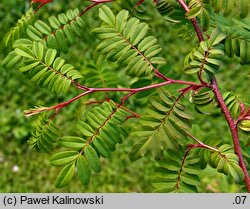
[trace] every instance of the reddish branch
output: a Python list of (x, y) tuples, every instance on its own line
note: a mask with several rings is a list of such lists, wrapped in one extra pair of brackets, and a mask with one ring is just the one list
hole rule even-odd
[(230, 129), (233, 140), (235, 152), (239, 159), (239, 164), (242, 169), (243, 172), (245, 177), (244, 179), (248, 192), (250, 192), (250, 179), (246, 165), (245, 165), (242, 153), (242, 149), (241, 148), (240, 143), (237, 126), (237, 122), (235, 122), (230, 113), (224, 101), (219, 89), (215, 77), (212, 81), (213, 89), (213, 91), (217, 99), (219, 105), (225, 117)]
[(114, 0), (89, 0), (94, 3), (92, 4), (85, 9), (79, 16), (82, 16), (83, 15), (89, 10), (93, 7), (98, 5), (102, 3), (112, 2)]
[[(212, 89), (224, 116), (225, 116), (227, 122), (229, 126), (233, 140), (235, 152), (239, 159), (239, 164), (244, 174), (244, 179), (247, 190), (250, 192), (250, 178), (245, 164), (244, 161), (240, 144), (240, 142), (237, 127), (237, 121), (235, 122), (230, 113), (224, 101), (220, 91), (215, 77), (214, 77), (211, 82), (212, 85)], [(191, 20), (195, 29), (198, 38), (200, 42), (204, 40), (202, 32), (196, 19), (197, 18), (192, 18)], [(179, 3), (183, 8), (187, 13), (190, 10), (184, 0), (178, 0)]]
[(40, 3), (38, 6), (38, 8), (33, 12), (35, 13), (43, 6), (46, 4), (47, 4), (53, 1), (54, 0), (32, 0), (31, 3), (31, 4)]
[[(102, 3), (112, 2), (114, 0), (89, 0), (89, 1), (94, 3), (92, 4), (85, 9), (79, 16), (82, 16), (84, 14), (93, 7)], [(33, 12), (35, 13), (43, 6), (46, 4), (47, 4), (53, 1), (54, 0), (32, 0), (31, 3), (31, 4), (40, 3), (38, 6), (38, 8)]]
[[(143, 3), (144, 3), (145, 0), (138, 0), (138, 1), (132, 11), (130, 15), (131, 16), (132, 16), (139, 6)], [(158, 4), (158, 0), (153, 0), (153, 3), (157, 5)]]
[[(201, 30), (200, 29), (199, 24), (196, 18), (192, 18), (191, 20), (195, 30), (198, 38), (200, 42), (203, 41), (204, 41), (203, 35)], [(190, 10), (184, 0), (178, 0), (179, 3), (183, 8), (186, 12), (189, 12)]]
[(239, 102), (240, 108), (241, 109), (240, 114), (238, 117), (238, 118), (235, 123), (236, 123), (237, 126), (239, 122), (243, 120), (250, 120), (250, 106), (246, 111), (246, 108), (244, 104), (245, 103)]
[(181, 177), (184, 165), (188, 155), (191, 150), (195, 148), (207, 149), (213, 152), (218, 152), (220, 155), (220, 151), (217, 148), (213, 147), (210, 146), (205, 144), (201, 141), (189, 133), (185, 131), (185, 132), (187, 135), (189, 137), (194, 140), (194, 141), (198, 143), (199, 144), (190, 144), (188, 145), (184, 155), (182, 161), (180, 169), (178, 173), (178, 176), (177, 181), (175, 187), (177, 191), (179, 188), (179, 184), (181, 180)]
[(199, 144), (192, 144), (188, 145), (188, 146), (183, 157), (180, 170), (179, 171), (176, 184), (175, 187), (177, 191), (179, 188), (179, 184), (181, 180), (181, 177), (184, 165), (186, 161), (187, 157), (189, 153), (193, 148), (198, 148), (202, 146)]
[(199, 147), (202, 148), (207, 149), (214, 152), (219, 152), (219, 150), (217, 148), (209, 146), (210, 145), (205, 144), (201, 141), (189, 133), (187, 132), (185, 132), (189, 137), (199, 144)]
[[(55, 112), (53, 116), (51, 118), (52, 121), (54, 118), (61, 109), (75, 101), (86, 95), (97, 92), (128, 92), (128, 94), (124, 96), (121, 100), (121, 103), (117, 106), (119, 106), (119, 108), (123, 105), (125, 101), (133, 95), (140, 92), (152, 89), (161, 87), (172, 84), (179, 84), (188, 85), (187, 89), (191, 90), (192, 89), (197, 89), (202, 87), (202, 84), (198, 84), (198, 83), (179, 80), (178, 80), (169, 79), (169, 80), (164, 82), (147, 86), (138, 88), (92, 88), (84, 86), (83, 85), (74, 83), (77, 87), (79, 89), (84, 91), (84, 92), (69, 100), (53, 106), (51, 107), (42, 107), (24, 111), (24, 112), (27, 118), (28, 117), (46, 111), (50, 111), (54, 110)], [(182, 94), (180, 95), (185, 95), (187, 92), (187, 90), (181, 90)], [(138, 115), (134, 113), (134, 117), (138, 117)]]

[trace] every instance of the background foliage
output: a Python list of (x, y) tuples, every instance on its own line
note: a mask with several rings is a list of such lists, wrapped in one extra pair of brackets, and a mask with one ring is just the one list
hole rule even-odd
[[(83, 186), (78, 179), (63, 189), (55, 189), (54, 184), (59, 171), (57, 167), (50, 167), (49, 155), (34, 152), (27, 144), (31, 136), (31, 131), (35, 125), (34, 120), (24, 118), (23, 110), (38, 104), (48, 106), (61, 102), (73, 97), (73, 93), (69, 91), (66, 96), (62, 94), (52, 94), (45, 88), (41, 88), (34, 83), (30, 83), (24, 75), (17, 70), (7, 70), (0, 67), (0, 175), (0, 192), (7, 192), (149, 192), (153, 190), (152, 184), (153, 172), (157, 164), (150, 156), (131, 163), (129, 157), (130, 148), (138, 139), (134, 137), (130, 137), (125, 140), (122, 145), (118, 145), (110, 160), (102, 159), (103, 169), (100, 174), (94, 174), (91, 179), (91, 183), (87, 186)], [(183, 67), (184, 57), (193, 47), (195, 34), (190, 32), (188, 42), (178, 35), (178, 29), (172, 30), (169, 23), (160, 18), (150, 19), (149, 24), (160, 45), (164, 46), (161, 54), (168, 62), (160, 68), (164, 74), (175, 79), (184, 79), (191, 76), (183, 74)], [(248, 91), (248, 82), (240, 82), (249, 76), (248, 65), (242, 66), (225, 57), (218, 77), (220, 88), (226, 91), (236, 90), (236, 94), (245, 102), (250, 103), (250, 98), (245, 94), (240, 94)], [(222, 140), (229, 143), (231, 139), (227, 125), (217, 110), (210, 115), (205, 117), (196, 113), (193, 109), (189, 109), (197, 119), (195, 122), (199, 128), (193, 129), (204, 139)], [(28, 9), (28, 1), (18, 0), (8, 0), (0, 3), (0, 31), (1, 39), (0, 48), (5, 49), (0, 52), (0, 63), (6, 55), (7, 51), (3, 42), (3, 38), (9, 30)], [(201, 180), (204, 184), (197, 191), (214, 192), (239, 192), (242, 188), (225, 175), (214, 172), (213, 168), (208, 168), (202, 171)], [(90, 69), (98, 67), (90, 63), (85, 63), (84, 60), (92, 56), (91, 51), (86, 43), (91, 43), (94, 49), (98, 44), (97, 40), (93, 35), (83, 33), (81, 39), (85, 40), (74, 45), (66, 56), (76, 67), (78, 71), (83, 71), (83, 66)], [(69, 106), (57, 116), (57, 125), (64, 131), (65, 135), (74, 135), (76, 127), (69, 125), (70, 121), (80, 117), (88, 109), (83, 104), (93, 99), (90, 95)], [(85, 1), (77, 0), (65, 0), (63, 4), (58, 0), (47, 5), (37, 13), (39, 18), (45, 20), (52, 14), (57, 14), (76, 7), (81, 11), (89, 4)], [(96, 8), (86, 14), (85, 22), (88, 28), (93, 28), (97, 26), (98, 13)], [(150, 101), (141, 98), (139, 103), (136, 96), (128, 101), (127, 106), (139, 113), (142, 107)], [(119, 84), (128, 82), (128, 78), (123, 77), (117, 73), (116, 78)], [(170, 92), (175, 92), (175, 87), (167, 86)], [(99, 94), (96, 98), (103, 100), (105, 95)], [(86, 80), (86, 84), (93, 84), (92, 80)], [(106, 65), (106, 69), (118, 67)], [(80, 106), (80, 111), (76, 113), (75, 108)], [(112, 99), (120, 98), (114, 94)], [(117, 85), (112, 83), (107, 86)], [(128, 128), (132, 128), (127, 122)], [(96, 84), (101, 86), (104, 84)]]

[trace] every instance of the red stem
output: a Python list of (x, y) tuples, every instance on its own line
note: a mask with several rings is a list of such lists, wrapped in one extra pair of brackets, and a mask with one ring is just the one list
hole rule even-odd
[[(244, 174), (244, 179), (247, 190), (250, 192), (250, 178), (245, 164), (244, 161), (240, 144), (238, 132), (237, 128), (237, 124), (232, 117), (225, 103), (221, 94), (215, 77), (212, 80), (212, 87), (214, 94), (223, 113), (229, 126), (233, 140), (235, 152), (239, 159), (239, 164)], [(191, 20), (195, 29), (198, 38), (200, 42), (204, 40), (201, 29), (200, 28), (198, 22), (195, 18), (191, 19)], [(178, 0), (179, 3), (183, 8), (187, 13), (190, 10), (184, 0)]]
[(94, 3), (89, 6), (82, 12), (81, 12), (79, 16), (81, 17), (83, 15), (89, 10), (93, 7), (103, 2), (96, 2)]
[(175, 80), (169, 79), (170, 80), (164, 82), (147, 86), (138, 88), (95, 88), (91, 88), (77, 84), (77, 87), (80, 89), (85, 91), (85, 92), (80, 94), (73, 98), (67, 101), (51, 107), (47, 108), (44, 109), (36, 113), (38, 113), (44, 111), (48, 111), (55, 110), (55, 113), (51, 118), (52, 121), (54, 118), (61, 109), (66, 106), (84, 96), (95, 92), (129, 92), (129, 94), (125, 95), (121, 100), (121, 104), (119, 105), (123, 105), (126, 100), (131, 96), (139, 92), (149, 90), (155, 88), (163, 87), (163, 86), (171, 84), (180, 84), (198, 87), (200, 87), (203, 85), (197, 83), (179, 80)]
[(250, 192), (250, 179), (246, 165), (245, 165), (241, 147), (237, 128), (237, 124), (233, 119), (227, 107), (219, 90), (216, 79), (214, 77), (213, 81), (212, 79), (213, 91), (217, 99), (219, 105), (225, 117), (228, 124), (229, 125), (233, 140), (235, 152), (239, 159), (239, 164), (242, 169), (243, 172), (245, 177), (244, 179), (248, 192)]
[[(199, 24), (196, 18), (192, 18), (191, 20), (195, 30), (198, 38), (200, 42), (205, 40), (204, 39), (201, 29), (200, 31), (200, 29)], [(183, 8), (186, 12), (189, 12), (190, 10), (184, 0), (178, 0), (179, 3)]]
[(130, 15), (130, 18), (132, 16), (137, 9), (144, 1), (145, 0), (138, 0), (138, 1), (132, 11)]
[(51, 120), (55, 119), (54, 118), (61, 109), (66, 106), (82, 97), (88, 94), (92, 93), (93, 92), (89, 90), (85, 92), (81, 94), (80, 94), (73, 98), (67, 101), (51, 107), (46, 110), (48, 111), (55, 110), (55, 112), (51, 118), (49, 119)]
[(104, 0), (100, 1), (102, 0), (99, 1), (91, 0), (91, 2), (95, 2), (89, 6), (82, 12), (81, 12), (79, 16), (81, 17), (83, 15), (89, 10), (93, 7), (98, 5), (102, 3), (112, 2), (114, 0)]
[(183, 157), (180, 170), (179, 171), (177, 181), (175, 187), (177, 191), (179, 188), (179, 184), (181, 180), (181, 177), (184, 165), (187, 157), (189, 153), (193, 148), (200, 147), (200, 145), (198, 144), (192, 144), (188, 146)]

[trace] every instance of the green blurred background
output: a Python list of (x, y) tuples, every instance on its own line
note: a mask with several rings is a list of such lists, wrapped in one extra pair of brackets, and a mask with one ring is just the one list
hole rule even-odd
[[(28, 146), (27, 140), (31, 137), (35, 121), (33, 118), (25, 118), (23, 110), (27, 109), (36, 105), (42, 105), (47, 106), (56, 104), (72, 97), (73, 93), (66, 96), (52, 94), (44, 88), (40, 88), (29, 80), (28, 78), (15, 69), (7, 70), (0, 67), (0, 192), (152, 192), (153, 189), (150, 183), (156, 163), (149, 156), (138, 161), (131, 163), (128, 156), (132, 144), (137, 140), (130, 137), (117, 147), (110, 160), (103, 160), (101, 173), (93, 175), (89, 186), (82, 186), (80, 182), (76, 177), (70, 185), (62, 189), (55, 189), (54, 183), (59, 171), (56, 167), (50, 167), (49, 156), (45, 154), (37, 153)], [(152, 27), (154, 35), (158, 38), (160, 43), (163, 47), (163, 54), (169, 63), (160, 70), (173, 78), (192, 79), (182, 73), (184, 56), (188, 53), (193, 46), (194, 41), (186, 41), (181, 38), (176, 38), (177, 33), (176, 30), (171, 31), (168, 24), (161, 21), (155, 21), (150, 23)], [(223, 92), (230, 91), (235, 91), (243, 101), (250, 103), (249, 90), (249, 80), (246, 79), (249, 73), (249, 66), (240, 66), (237, 60), (229, 60), (225, 59), (221, 71), (218, 75), (219, 84)], [(11, 27), (15, 25), (17, 21), (29, 8), (29, 0), (9, 0), (0, 2), (0, 63), (10, 50), (3, 45), (4, 37)], [(210, 116), (201, 116), (194, 112), (196, 119), (195, 123), (200, 127), (202, 137), (207, 138), (211, 137), (231, 143), (229, 132), (227, 125), (217, 110)], [(202, 183), (199, 191), (208, 192), (237, 192), (241, 191), (240, 186), (236, 185), (227, 177), (222, 174), (217, 174), (214, 169), (208, 168), (202, 172)], [(81, 12), (90, 3), (82, 0), (55, 0), (54, 2), (46, 6), (37, 13), (38, 17), (44, 20), (51, 14), (55, 15), (68, 9), (78, 7)], [(93, 42), (94, 45), (95, 40), (87, 34), (83, 34), (83, 41), (78, 43), (70, 49), (70, 53), (66, 55), (68, 60), (77, 67), (81, 69), (84, 62), (83, 53), (85, 58), (91, 56), (88, 52), (89, 43)], [(79, 104), (76, 103), (66, 108), (59, 115), (57, 119), (57, 124), (68, 133), (74, 133), (75, 127), (69, 124), (70, 121), (75, 119), (79, 113), (74, 110)], [(92, 27), (97, 24), (97, 9), (95, 9), (86, 14), (87, 26)], [(247, 139), (246, 135), (242, 135), (243, 140)], [(136, 102), (130, 104), (130, 106), (135, 104)]]

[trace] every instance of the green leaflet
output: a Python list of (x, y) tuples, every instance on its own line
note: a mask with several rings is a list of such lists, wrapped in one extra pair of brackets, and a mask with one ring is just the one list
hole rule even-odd
[(172, 151), (164, 152), (164, 158), (159, 161), (159, 166), (155, 169), (153, 178), (152, 179), (152, 184), (155, 188), (154, 192), (186, 192), (184, 193), (191, 192), (197, 192), (197, 188), (200, 183), (199, 175), (201, 171), (198, 166), (199, 159), (194, 157), (193, 156), (192, 160), (187, 159), (182, 167), (182, 158), (184, 154), (184, 150), (180, 150), (176, 151)]
[(210, 105), (214, 102), (214, 96), (212, 90), (207, 88), (204, 88), (199, 91), (195, 91), (191, 92), (190, 96), (189, 101), (195, 105), (194, 110), (195, 108), (195, 111), (201, 114), (209, 114), (209, 109)]
[(51, 30), (49, 26), (45, 23), (40, 20), (37, 20), (34, 24), (34, 25), (38, 30), (40, 32), (44, 34), (49, 35), (51, 32)]
[(49, 152), (53, 149), (59, 135), (59, 131), (55, 126), (52, 121), (51, 122), (45, 112), (37, 119), (35, 130), (33, 134), (33, 138), (28, 141), (29, 145), (30, 145), (38, 151), (45, 152)]
[(105, 102), (100, 106), (94, 107), (91, 111), (87, 112), (86, 117), (86, 121), (79, 121), (77, 126), (78, 130), (82, 133), (83, 137), (73, 136), (67, 136), (61, 137), (58, 141), (58, 146), (65, 148), (71, 148), (71, 150), (62, 150), (51, 157), (51, 164), (58, 166), (62, 165), (66, 165), (73, 162), (76, 162), (76, 166), (79, 178), (83, 185), (87, 185), (89, 183), (91, 175), (91, 170), (97, 173), (101, 171), (101, 164), (100, 157), (110, 158), (112, 151), (114, 151), (117, 143), (121, 143), (123, 138), (126, 136), (126, 132), (122, 128), (121, 126), (125, 120), (128, 114), (126, 111), (120, 108), (117, 108), (116, 104), (111, 101), (109, 102)]
[(202, 7), (195, 7), (191, 9), (190, 10), (190, 11), (186, 13), (187, 18), (190, 19), (194, 18), (199, 15), (202, 11)]
[(235, 182), (239, 183), (239, 182), (243, 181), (244, 177), (243, 171), (241, 169), (238, 163), (238, 158), (233, 149), (231, 145), (225, 144), (219, 147), (219, 152), (215, 152), (207, 151), (206, 154), (205, 158), (207, 162), (211, 167), (216, 168), (218, 172), (223, 173), (226, 175), (230, 175), (235, 181)]
[(26, 13), (26, 14), (21, 17), (17, 22), (16, 26), (10, 29), (9, 33), (6, 34), (5, 39), (5, 44), (6, 46), (11, 45), (17, 40), (21, 38), (26, 37), (26, 29), (28, 26), (28, 25), (32, 24), (35, 20), (36, 19), (34, 13), (33, 8), (30, 8)]
[(64, 33), (66, 37), (66, 38), (70, 44), (72, 44), (76, 42), (76, 38), (74, 34), (74, 31), (70, 25), (65, 25), (63, 29)]
[(131, 36), (130, 40), (133, 45), (137, 45), (145, 36), (147, 33), (149, 27), (148, 26), (146, 23), (143, 23), (139, 24), (137, 29)]
[(138, 46), (138, 49), (142, 52), (143, 52), (149, 48), (153, 46), (157, 43), (157, 39), (156, 38), (152, 36), (147, 36), (149, 37), (146, 37), (142, 40)]
[[(143, 138), (143, 139), (138, 140), (133, 146), (130, 152), (129, 156), (131, 161), (137, 161), (135, 160), (139, 159), (144, 156), (149, 152), (148, 146), (149, 140), (147, 138)], [(150, 131), (149, 133), (151, 133)]]
[(240, 18), (242, 18), (242, 19), (248, 16), (249, 14), (249, 9), (250, 9), (249, 5), (249, 1), (245, 0), (240, 0), (240, 4), (239, 2), (240, 8)]
[(87, 145), (84, 150), (84, 155), (88, 163), (93, 170), (98, 173), (101, 171), (101, 167), (99, 159), (97, 154), (95, 150), (89, 145)]
[(64, 165), (76, 160), (79, 155), (79, 152), (75, 151), (61, 151), (63, 152), (59, 152), (53, 155), (52, 156), (50, 160), (52, 165), (61, 166), (59, 165)]
[(101, 19), (105, 22), (109, 24), (114, 26), (115, 24), (115, 17), (111, 10), (106, 6), (103, 6), (103, 7), (99, 9), (99, 15), (100, 19)]
[(239, 128), (244, 131), (249, 132), (250, 130), (250, 120), (242, 120), (239, 125)]
[(36, 67), (37, 65), (38, 67), (39, 61), (30, 61), (32, 62), (27, 63), (29, 62), (25, 62), (26, 66), (25, 64), (24, 66), (19, 68), (20, 71), (23, 72), (28, 71)]
[(165, 60), (161, 57), (155, 57), (160, 53), (161, 49), (156, 43), (156, 39), (151, 36), (147, 37), (148, 26), (146, 23), (142, 23), (136, 18), (132, 18), (128, 20), (128, 12), (124, 10), (120, 11), (116, 17), (111, 10), (106, 6), (104, 6), (99, 9), (99, 16), (105, 23), (99, 28), (94, 29), (93, 31), (102, 41), (99, 45), (97, 49), (99, 53), (103, 55), (108, 59), (112, 61), (126, 66), (126, 73), (129, 75), (141, 76), (142, 75), (148, 75), (155, 70), (153, 64), (165, 64)]
[(229, 172), (231, 176), (232, 176), (236, 183), (239, 183), (243, 181), (244, 179), (244, 172), (243, 174), (242, 170), (238, 164), (239, 163), (231, 163), (229, 166)]
[(67, 53), (68, 52), (68, 48), (67, 44), (64, 43), (67, 43), (66, 40), (64, 32), (61, 30), (57, 30), (59, 31), (56, 31), (55, 37), (57, 41), (58, 46), (61, 52), (62, 51), (63, 53)]
[(79, 178), (81, 181), (83, 185), (88, 185), (88, 184), (90, 180), (90, 171), (88, 163), (85, 157), (84, 156), (80, 156), (77, 161), (77, 171)]
[(200, 21), (201, 27), (203, 31), (207, 31), (208, 30), (210, 26), (210, 21), (211, 23), (210, 18), (210, 16), (207, 10), (203, 9), (202, 13), (200, 15)]
[(48, 49), (45, 56), (45, 62), (48, 66), (52, 66), (51, 65), (53, 62), (56, 56), (57, 52), (55, 49)]
[(226, 17), (232, 14), (233, 14), (234, 16), (236, 11), (238, 16), (243, 19), (244, 18), (249, 14), (248, 10), (249, 6), (249, 2), (246, 0), (238, 0), (240, 1), (232, 0), (213, 0), (212, 3), (210, 3), (216, 13), (218, 13), (220, 12)]
[(66, 165), (61, 171), (58, 176), (56, 180), (55, 186), (58, 188), (61, 188), (67, 186), (70, 182), (74, 175), (75, 165), (75, 163), (71, 163), (71, 164)]
[[(218, 15), (219, 16), (216, 16), (217, 23), (217, 27), (225, 34), (226, 34), (226, 40), (224, 44), (225, 46), (225, 52), (229, 57), (233, 57), (234, 55), (240, 58), (241, 58), (241, 64), (246, 64), (250, 62), (249, 45), (249, 28), (250, 30), (249, 18), (242, 19), (236, 16), (237, 17), (232, 18), (232, 22), (228, 22), (228, 19), (222, 17)], [(240, 3), (236, 5), (239, 7)]]
[(40, 41), (43, 37), (42, 33), (37, 29), (34, 27), (30, 25), (29, 25), (27, 30), (27, 34), (32, 40), (36, 41)]
[(233, 18), (232, 21), (239, 26), (244, 29), (249, 30), (250, 30), (250, 27), (248, 19), (237, 19)]
[(185, 175), (181, 175), (181, 181), (182, 181), (187, 184), (189, 185), (198, 186), (200, 184), (200, 180), (198, 176), (194, 175), (191, 175), (187, 173)]
[(61, 69), (65, 62), (65, 60), (60, 57), (58, 57), (54, 60), (53, 64), (53, 68), (59, 71)]
[(121, 125), (125, 120), (128, 114), (127, 112), (121, 109), (116, 109), (116, 104), (115, 106), (112, 101), (110, 103), (106, 102), (103, 103), (101, 108), (96, 106), (92, 111), (87, 113), (86, 117), (87, 121), (80, 121), (77, 126), (79, 131), (84, 135), (87, 141), (91, 139), (96, 150), (104, 157), (110, 157), (111, 151), (115, 150), (116, 143), (121, 143), (124, 135)]
[[(192, 92), (190, 95), (190, 102), (194, 104), (195, 104), (195, 109), (198, 113), (203, 114), (208, 114), (210, 113), (209, 109), (211, 109), (211, 105), (213, 106), (217, 106), (218, 109), (219, 107), (219, 106), (217, 102), (214, 98), (214, 96), (211, 89), (204, 88), (199, 91)], [(238, 98), (238, 96), (233, 94), (232, 92), (225, 92), (222, 96), (233, 118), (237, 118), (240, 112), (240, 102), (241, 102)]]
[(66, 14), (62, 13), (57, 16), (58, 17), (52, 16), (48, 18), (49, 25), (41, 20), (37, 20), (34, 24), (35, 25), (29, 25), (27, 30), (27, 34), (31, 40), (41, 42), (46, 41), (47, 45), (51, 48), (53, 48), (59, 51), (66, 53), (68, 52), (69, 43), (71, 44), (75, 42), (76, 41), (76, 37), (80, 37), (83, 29), (85, 27), (85, 23), (83, 21), (79, 16), (79, 12), (78, 8), (73, 10), (71, 9), (66, 12)]
[(120, 11), (116, 17), (116, 22), (115, 20), (116, 24), (116, 27), (120, 33), (121, 33), (126, 25), (126, 24), (128, 17), (129, 14), (128, 11), (122, 10), (121, 13)]
[(38, 60), (43, 60), (44, 54), (44, 47), (42, 43), (38, 42), (33, 42), (33, 46), (34, 52), (35, 55)]
[(109, 147), (102, 138), (98, 137), (95, 138), (97, 139), (93, 141), (93, 144), (98, 151), (102, 156), (106, 158), (110, 158), (111, 154), (111, 151)]
[(64, 25), (67, 24), (68, 20), (69, 21), (67, 16), (65, 15), (67, 14), (62, 13), (58, 15), (58, 19), (60, 23)]
[(50, 36), (49, 36), (47, 40), (47, 44), (49, 48), (56, 49), (58, 44), (58, 43), (54, 34)]
[(84, 74), (86, 85), (100, 88), (105, 87), (117, 87), (118, 85), (118, 74), (116, 73), (114, 73), (112, 66), (110, 63), (108, 65), (100, 56), (97, 60), (97, 64), (95, 64), (91, 63), (87, 65), (84, 71)]
[[(89, 183), (91, 174), (90, 170), (97, 172), (97, 173), (101, 171), (100, 155), (107, 158), (111, 157), (111, 153), (115, 148), (116, 143), (120, 143), (122, 138), (125, 134), (123, 129), (119, 126), (125, 119), (127, 115), (126, 111), (118, 109), (115, 109), (116, 105), (112, 102), (106, 102), (102, 104), (102, 108), (98, 107), (94, 107), (92, 111), (87, 113), (87, 118), (88, 122), (79, 121), (78, 128), (84, 136), (84, 138), (73, 136), (67, 136), (63, 137), (58, 140), (58, 145), (64, 147), (70, 148), (74, 150), (61, 151), (55, 154), (51, 158), (51, 164), (58, 166), (59, 165), (66, 165), (73, 162), (76, 162), (76, 166), (79, 178), (83, 185), (87, 185)], [(63, 174), (60, 178), (60, 176), (63, 171), (59, 174), (58, 179), (63, 178)], [(96, 127), (97, 123), (99, 124), (99, 127)], [(62, 183), (61, 187), (66, 184)], [(67, 180), (67, 184), (69, 183)], [(81, 153), (82, 155), (78, 154)]]
[(54, 16), (50, 16), (48, 19), (49, 22), (52, 28), (53, 27), (55, 29), (59, 29), (60, 25), (61, 25), (57, 18)]
[(175, 14), (179, 12), (175, 10), (175, 3), (173, 2), (168, 1), (170, 0), (161, 0), (160, 2), (159, 0), (156, 6), (157, 10), (162, 17), (167, 21), (171, 23), (180, 23), (180, 17)]
[(27, 46), (28, 47), (32, 47), (33, 43), (31, 40), (23, 38), (16, 40), (13, 44), (13, 48), (17, 48), (23, 45)]
[(30, 58), (32, 59), (34, 58), (34, 54), (33, 51), (28, 48), (28, 47), (23, 46), (19, 48), (16, 48), (14, 51), (16, 54), (26, 58)]
[(157, 158), (161, 157), (163, 150), (167, 149), (176, 150), (181, 142), (186, 136), (186, 131), (190, 129), (189, 120), (193, 118), (185, 111), (185, 107), (178, 102), (175, 102), (174, 98), (169, 94), (166, 90), (162, 89), (157, 97), (151, 100), (151, 104), (148, 109), (145, 116), (141, 118), (140, 124), (136, 129), (134, 133), (135, 136), (139, 136), (141, 138), (138, 142), (134, 144), (129, 155), (130, 159), (134, 161), (142, 157), (148, 153), (152, 153), (153, 157)]
[(92, 126), (90, 126), (86, 123), (82, 121), (79, 121), (78, 126), (79, 131), (85, 136), (91, 136), (94, 134), (94, 130), (90, 127)]
[(242, 64), (246, 64), (250, 62), (250, 55), (249, 51), (250, 47), (250, 42), (248, 39), (242, 38), (242, 40), (235, 38), (232, 36), (227, 38), (225, 44), (225, 52), (229, 57), (233, 57), (235, 55), (238, 57), (240, 57), (241, 61)]
[(215, 11), (215, 13), (221, 12), (219, 11), (222, 10), (222, 1), (218, 0), (216, 0), (212, 2), (212, 5)]
[(210, 37), (207, 41), (204, 41), (200, 42), (200, 46), (195, 50), (186, 56), (185, 63), (185, 70), (184, 68), (185, 73), (190, 74), (196, 73), (199, 71), (204, 71), (206, 72), (208, 76), (212, 74), (215, 74), (219, 69), (221, 63), (220, 59), (224, 54), (220, 42), (226, 38), (226, 35), (223, 33), (218, 29), (214, 29)]
[(240, 113), (240, 105), (241, 101), (239, 100), (237, 95), (233, 95), (235, 94), (231, 92), (227, 92), (222, 95), (226, 105), (227, 105), (228, 108), (230, 112), (234, 118), (238, 118), (237, 117)]
[(222, 33), (221, 32), (219, 29), (217, 29), (213, 30), (213, 31), (210, 38), (209, 37), (208, 45), (210, 46), (214, 46), (218, 44), (227, 37), (226, 36), (226, 35)]
[(68, 89), (71, 83), (78, 79), (83, 77), (72, 65), (65, 63), (65, 60), (60, 57), (57, 57), (58, 53), (55, 49), (47, 48), (42, 42), (38, 42), (34, 41), (32, 45), (27, 39), (18, 40), (18, 42), (14, 45), (18, 47), (14, 49), (14, 54), (13, 52), (8, 55), (2, 64), (6, 67), (11, 67), (15, 66), (20, 59), (23, 58), (23, 62), (20, 68), (19, 68), (21, 72), (29, 71), (31, 79), (41, 85), (47, 86), (52, 92), (60, 93), (61, 92), (65, 93)]
[(250, 42), (248, 41), (242, 40), (240, 46), (240, 57), (242, 62), (245, 63), (249, 63), (250, 61)]
[(73, 136), (63, 136), (65, 137), (61, 137), (58, 141), (59, 146), (65, 147), (68, 148), (80, 149), (81, 148), (85, 145), (86, 141), (83, 139), (79, 137)]
[(20, 55), (18, 55), (13, 51), (9, 53), (2, 62), (1, 65), (6, 68), (9, 69), (15, 66), (19, 63), (22, 58), (22, 56)]

